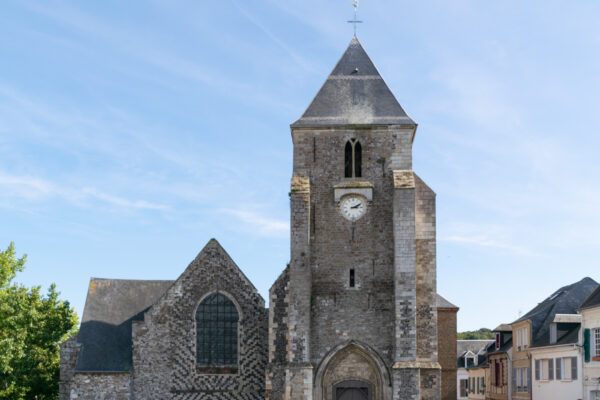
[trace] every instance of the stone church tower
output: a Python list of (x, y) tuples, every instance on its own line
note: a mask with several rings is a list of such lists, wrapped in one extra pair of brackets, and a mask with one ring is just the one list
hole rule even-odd
[(438, 339), (436, 301), (436, 251), (435, 194), (412, 170), (412, 145), (417, 126), (406, 114), (355, 37), (302, 117), (291, 125), (294, 153), (291, 193), (291, 260), (288, 268), (271, 289), (268, 394), (269, 399), (320, 400), (367, 399), (378, 400), (441, 399), (441, 367), (438, 361)]
[(355, 37), (303, 116), (291, 125), (294, 153), (290, 196), (291, 216), (291, 257), (288, 265), (269, 291), (269, 309), (252, 283), (217, 241), (212, 239), (174, 282), (91, 278), (79, 333), (61, 344), (60, 400), (456, 400), (456, 308), (436, 293), (436, 256), (435, 193), (412, 171), (412, 145), (417, 125), (408, 117)]

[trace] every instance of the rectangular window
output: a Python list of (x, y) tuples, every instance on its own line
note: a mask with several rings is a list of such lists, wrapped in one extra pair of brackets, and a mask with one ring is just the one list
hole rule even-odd
[[(540, 362), (542, 371), (547, 367), (548, 373), (546, 374), (542, 373), (543, 379), (546, 380), (553, 380), (552, 367), (552, 360), (554, 363), (554, 376), (556, 380), (578, 380), (578, 361), (577, 357), (563, 357), (565, 358), (560, 358), (545, 360), (536, 360), (536, 369), (539, 361)], [(539, 373), (536, 370), (536, 381)]]
[(460, 382), (460, 397), (466, 397), (467, 395), (468, 384), (468, 380), (464, 379), (463, 378)]
[(564, 376), (565, 370), (564, 362), (559, 358), (555, 359), (536, 359), (534, 364), (535, 370), (535, 380), (553, 380), (555, 375), (557, 380), (562, 376)]
[(523, 327), (522, 341), (523, 339), (523, 348), (526, 349), (528, 348), (528, 330), (526, 326), (524, 329)]
[(517, 368), (517, 392), (523, 392), (523, 386), (524, 381), (523, 378), (523, 372), (524, 368)]
[(600, 328), (598, 329), (593, 329), (592, 332), (592, 337), (593, 351), (592, 356), (595, 358), (600, 358)]
[(517, 329), (516, 333), (517, 335), (517, 351), (521, 351), (522, 344), (521, 335), (521, 329)]
[(349, 283), (350, 287), (355, 287), (355, 271), (354, 269), (350, 269)]
[(590, 400), (600, 400), (600, 391), (591, 391), (590, 394)]
[(513, 378), (514, 392), (531, 392), (531, 376), (529, 367), (523, 367), (521, 368), (517, 368), (513, 369), (514, 373)]
[(498, 350), (500, 349), (501, 345), (501, 334), (498, 332), (496, 332), (495, 337), (495, 349)]

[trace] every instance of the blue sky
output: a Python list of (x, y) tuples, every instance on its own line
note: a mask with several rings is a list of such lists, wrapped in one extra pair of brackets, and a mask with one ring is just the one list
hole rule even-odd
[[(292, 151), (289, 124), (301, 115), (352, 38), (350, 1), (285, 0), (232, 1), (167, 1), (37, 2), (4, 0), (0, 5), (0, 247), (15, 241), (18, 253), (28, 253), (28, 269), (19, 277), (22, 284), (48, 286), (53, 281), (81, 316), (90, 277), (137, 279), (175, 279), (212, 236), (218, 239), (266, 298), (267, 290), (289, 259), (288, 198)], [(458, 320), (459, 331), (511, 322), (561, 286), (589, 276), (599, 281), (600, 165), (598, 158), (600, 122), (600, 3), (596, 1), (363, 1), (360, 5), (359, 39), (408, 114), (420, 124), (414, 144), (414, 169), (438, 194), (438, 291), (461, 308)]]

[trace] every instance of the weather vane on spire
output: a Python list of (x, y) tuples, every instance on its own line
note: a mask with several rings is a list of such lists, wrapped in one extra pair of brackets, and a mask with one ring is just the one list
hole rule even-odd
[(357, 28), (357, 24), (364, 22), (362, 21), (357, 20), (357, 9), (359, 4), (359, 0), (350, 0), (354, 8), (354, 19), (346, 22), (354, 24), (354, 36), (356, 37)]

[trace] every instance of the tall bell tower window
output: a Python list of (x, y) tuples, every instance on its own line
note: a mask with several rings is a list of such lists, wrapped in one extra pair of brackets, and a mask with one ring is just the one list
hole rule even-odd
[(362, 148), (360, 142), (356, 139), (351, 139), (346, 143), (345, 150), (345, 178), (354, 178), (362, 176)]

